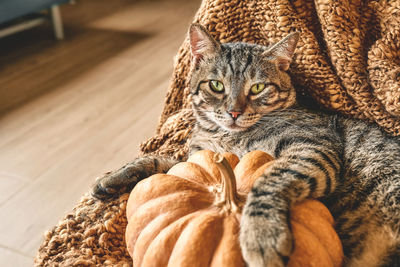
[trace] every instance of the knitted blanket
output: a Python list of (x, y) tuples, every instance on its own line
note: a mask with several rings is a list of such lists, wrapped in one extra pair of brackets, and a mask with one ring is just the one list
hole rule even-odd
[[(374, 121), (389, 133), (395, 135), (400, 135), (400, 0), (379, 0), (375, 1), (347, 0), (340, 1), (328, 0), (204, 0), (193, 21), (206, 26), (213, 36), (221, 42), (241, 41), (266, 45), (276, 41), (295, 30), (302, 33), (290, 71), (291, 76), (300, 95), (310, 96), (323, 108), (358, 118)], [(115, 200), (104, 202), (94, 199), (88, 195), (83, 196), (77, 206), (56, 226), (47, 233), (35, 260), (36, 266), (131, 266), (132, 262), (125, 248), (124, 234), (126, 225), (125, 208), (128, 195), (126, 194)], [(165, 105), (155, 136), (141, 145), (141, 152), (173, 156), (180, 159), (185, 158), (187, 151), (187, 142), (193, 122), (188, 101), (188, 79), (190, 56), (187, 37), (177, 55), (172, 81), (166, 96)]]

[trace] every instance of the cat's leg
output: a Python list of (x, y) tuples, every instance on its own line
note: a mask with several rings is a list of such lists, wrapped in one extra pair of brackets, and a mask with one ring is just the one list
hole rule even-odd
[[(343, 198), (345, 202), (341, 204), (342, 208), (339, 212), (335, 210), (336, 228), (342, 241), (344, 251), (346, 258), (346, 266), (354, 267), (363, 266), (400, 266), (400, 181), (399, 177), (385, 177), (385, 179), (376, 178), (374, 182), (364, 184), (356, 182), (357, 186), (352, 191), (349, 195), (349, 199)], [(375, 188), (371, 191), (374, 186)]]
[(347, 218), (348, 220), (345, 228), (337, 229), (343, 245), (346, 258), (345, 266), (354, 267), (362, 266), (379, 267), (387, 266), (388, 267), (400, 266), (400, 240), (399, 229), (395, 230), (393, 226), (389, 223), (381, 218), (379, 218), (377, 213), (371, 215), (369, 211), (365, 209), (366, 213), (362, 214), (350, 214)]
[(122, 193), (129, 192), (139, 181), (156, 173), (165, 173), (174, 165), (179, 162), (174, 159), (155, 156), (146, 156), (144, 157), (139, 157), (132, 162), (115, 171), (109, 172), (102, 176), (97, 178), (91, 192), (93, 196), (100, 199), (104, 199), (116, 196)]
[(342, 166), (338, 153), (339, 149), (330, 148), (311, 141), (307, 143), (304, 138), (298, 140), (294, 137), (291, 141), (281, 145), (277, 154), (279, 156), (268, 169), (255, 183), (248, 197), (242, 216), (241, 222), (240, 243), (244, 258), (249, 267), (280, 266), (285, 266), (292, 251), (293, 242), (289, 224), (289, 212), (292, 205), (297, 202), (309, 197), (318, 198), (329, 194), (334, 191), (339, 179)]
[(359, 178), (355, 180), (350, 180), (344, 183), (344, 192), (334, 210), (335, 215), (338, 219), (337, 226), (344, 248), (344, 252), (348, 259), (347, 266), (400, 266), (400, 139), (387, 136), (377, 127), (355, 121), (345, 131), (345, 137), (346, 147), (344, 151), (346, 168)]

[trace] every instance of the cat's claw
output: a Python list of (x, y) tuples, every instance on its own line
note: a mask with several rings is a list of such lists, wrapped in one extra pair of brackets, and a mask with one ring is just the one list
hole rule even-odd
[(292, 236), (290, 230), (285, 226), (277, 222), (268, 222), (268, 220), (261, 216), (253, 217), (246, 216), (247, 218), (242, 219), (240, 238), (240, 243), (243, 256), (249, 267), (283, 267), (287, 265), (293, 246)]

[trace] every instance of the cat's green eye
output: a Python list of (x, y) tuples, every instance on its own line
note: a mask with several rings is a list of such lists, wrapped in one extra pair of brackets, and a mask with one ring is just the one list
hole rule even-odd
[(222, 93), (224, 90), (224, 86), (222, 82), (214, 80), (210, 80), (209, 84), (211, 89), (215, 92), (220, 93)]
[(265, 88), (265, 84), (263, 83), (260, 83), (252, 85), (251, 90), (250, 88), (251, 94), (255, 95), (261, 93)]

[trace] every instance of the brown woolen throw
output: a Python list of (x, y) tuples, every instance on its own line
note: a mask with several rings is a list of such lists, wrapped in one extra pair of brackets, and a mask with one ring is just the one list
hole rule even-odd
[[(206, 26), (213, 36), (222, 43), (239, 41), (269, 45), (295, 30), (302, 33), (290, 71), (294, 83), (301, 93), (312, 96), (322, 107), (358, 118), (374, 121), (390, 134), (400, 135), (400, 0), (361, 1), (305, 0), (286, 1), (282, 0), (204, 0), (193, 21)], [(132, 262), (125, 248), (124, 237), (126, 223), (125, 208), (128, 194), (110, 202), (102, 202), (85, 195), (74, 209), (56, 226), (48, 232), (35, 260), (35, 265), (56, 266), (130, 266)], [(187, 142), (193, 122), (188, 99), (188, 76), (190, 65), (190, 53), (187, 38), (180, 49), (177, 58), (171, 84), (166, 97), (164, 108), (157, 131), (154, 137), (142, 144), (141, 151), (144, 155), (150, 153), (185, 158), (187, 151)]]

